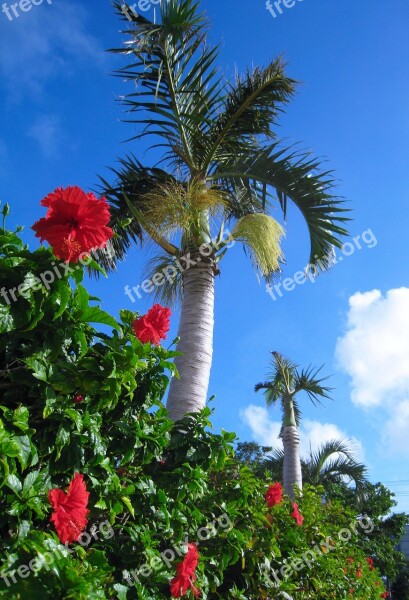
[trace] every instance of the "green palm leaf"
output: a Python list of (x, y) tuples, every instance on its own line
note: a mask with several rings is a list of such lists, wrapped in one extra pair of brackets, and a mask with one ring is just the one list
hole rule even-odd
[(316, 451), (310, 453), (309, 461), (305, 465), (306, 480), (310, 483), (316, 485), (326, 485), (331, 482), (335, 483), (348, 479), (348, 482), (354, 482), (358, 496), (363, 494), (367, 480), (367, 468), (356, 460), (350, 443), (343, 440), (333, 440), (324, 444)]
[[(205, 132), (220, 103), (219, 84), (214, 66), (218, 51), (205, 45), (207, 19), (198, 12), (198, 4), (189, 0), (169, 0), (160, 4), (160, 24), (154, 24), (139, 16), (133, 18), (133, 28), (124, 32), (132, 36), (125, 48), (113, 51), (132, 56), (133, 62), (118, 71), (117, 75), (134, 81), (137, 91), (127, 95), (123, 101), (130, 114), (129, 122), (145, 126), (137, 138), (153, 134), (162, 139), (162, 144), (168, 149), (165, 158), (173, 167), (186, 168), (193, 174), (199, 170), (197, 156), (203, 152)], [(118, 2), (117, 7), (121, 13), (121, 6)]]
[(280, 205), (286, 217), (288, 199), (294, 202), (302, 213), (308, 227), (311, 243), (310, 264), (320, 264), (324, 268), (331, 266), (333, 259), (333, 248), (342, 246), (342, 237), (348, 233), (342, 225), (348, 220), (344, 215), (343, 201), (333, 195), (332, 191), (335, 183), (331, 173), (320, 171), (320, 161), (311, 158), (309, 154), (283, 148), (278, 141), (263, 147), (255, 146), (251, 152), (230, 155), (229, 160), (218, 166), (208, 178), (209, 182), (218, 182), (222, 185), (228, 180), (237, 181), (251, 186), (265, 207), (273, 204), (271, 197), (266, 196), (268, 187), (275, 188), (276, 200)]
[(295, 81), (287, 77), (285, 73), (285, 65), (281, 58), (276, 58), (265, 68), (255, 68), (251, 71), (247, 70), (244, 76), (237, 75), (234, 84), (227, 84), (227, 92), (223, 98), (223, 106), (222, 111), (210, 128), (209, 135), (209, 149), (206, 155), (203, 167), (207, 170), (210, 165), (224, 160), (226, 153), (236, 152), (239, 148), (244, 152), (252, 147), (251, 140), (255, 136), (275, 137), (272, 127), (276, 120), (279, 113), (283, 111), (283, 105), (289, 101), (294, 93)]

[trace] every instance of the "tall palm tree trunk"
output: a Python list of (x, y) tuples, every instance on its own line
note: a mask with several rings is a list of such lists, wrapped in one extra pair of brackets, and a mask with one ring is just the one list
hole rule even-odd
[(195, 260), (196, 264), (185, 271), (183, 278), (183, 297), (178, 335), (180, 340), (176, 349), (183, 354), (174, 360), (181, 379), (172, 378), (167, 403), (170, 418), (175, 421), (181, 419), (186, 413), (200, 411), (206, 405), (213, 351), (214, 309), (214, 285), (215, 271), (213, 259), (196, 256)]
[(283, 473), (284, 492), (289, 496), (293, 498), (295, 485), (301, 490), (302, 488), (302, 477), (300, 451), (300, 441), (298, 429), (295, 419), (293, 403), (291, 399), (287, 399), (285, 403), (284, 428), (283, 433), (284, 458)]

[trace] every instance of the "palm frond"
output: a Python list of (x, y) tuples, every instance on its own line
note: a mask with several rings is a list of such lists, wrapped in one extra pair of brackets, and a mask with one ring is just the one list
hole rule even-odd
[(272, 459), (279, 462), (284, 460), (284, 449), (282, 448), (274, 448), (270, 453)]
[(318, 378), (318, 375), (323, 367), (315, 368), (310, 366), (306, 369), (305, 369), (300, 372), (296, 371), (294, 379), (294, 393), (297, 394), (302, 391), (306, 392), (311, 401), (315, 404), (321, 404), (320, 398), (325, 398), (330, 399), (330, 392), (334, 389), (321, 384), (330, 378), (328, 377)]
[(225, 218), (227, 222), (233, 222), (249, 214), (259, 213), (264, 211), (262, 197), (263, 190), (255, 183), (233, 178), (227, 178), (218, 182), (219, 187), (224, 191), (226, 199), (225, 208)]
[(225, 152), (237, 152), (240, 148), (245, 151), (246, 137), (251, 136), (257, 136), (274, 137), (272, 127), (283, 107), (293, 96), (296, 82), (285, 75), (285, 64), (279, 56), (265, 68), (256, 67), (252, 71), (248, 70), (243, 76), (237, 75), (234, 84), (227, 84), (227, 92), (223, 98), (223, 105), (220, 113), (209, 131), (209, 148), (205, 157), (204, 170), (207, 170), (211, 163), (223, 159)]
[(272, 380), (276, 380), (277, 378), (283, 382), (285, 386), (286, 393), (291, 393), (293, 384), (294, 377), (297, 369), (297, 365), (292, 361), (284, 356), (280, 353), (276, 351), (272, 351), (271, 353), (273, 357), (272, 364), (272, 371), (270, 372), (270, 376)]
[(283, 448), (273, 448), (265, 460), (265, 466), (270, 472), (280, 474), (279, 480), (282, 480), (283, 476), (284, 452)]
[(358, 494), (362, 492), (367, 482), (367, 468), (356, 460), (350, 442), (343, 440), (332, 440), (324, 444), (316, 451), (311, 453), (305, 468), (306, 474), (306, 478), (311, 484), (320, 485), (325, 485), (326, 483), (343, 481), (347, 477), (349, 482), (353, 481), (356, 487)]
[(281, 381), (274, 382), (270, 381), (262, 382), (255, 385), (255, 391), (257, 392), (264, 389), (264, 395), (267, 405), (270, 406), (279, 400), (284, 390)]
[(125, 47), (114, 52), (132, 55), (132, 63), (116, 72), (119, 77), (133, 80), (136, 91), (127, 95), (123, 102), (130, 114), (128, 121), (144, 126), (143, 131), (136, 137), (140, 138), (149, 135), (160, 136), (168, 150), (166, 159), (175, 166), (188, 169), (191, 173), (199, 171), (198, 156), (204, 152), (206, 130), (220, 103), (219, 81), (216, 77), (215, 61), (219, 50), (206, 46), (206, 35), (207, 19), (198, 11), (198, 4), (192, 0), (163, 0), (160, 5), (160, 24), (153, 23), (140, 16), (133, 16), (132, 28), (123, 32), (131, 36)]
[(352, 449), (345, 440), (330, 440), (321, 446), (316, 452), (310, 451), (309, 463), (314, 471), (319, 472), (322, 468), (325, 462), (329, 459), (336, 454), (341, 454), (352, 459), (353, 457)]
[(278, 352), (274, 352), (270, 353), (273, 355), (272, 370), (267, 374), (268, 380), (263, 383), (258, 383), (254, 389), (257, 393), (260, 390), (265, 390), (265, 395), (267, 406), (281, 399), (282, 396), (291, 392), (292, 376), (293, 372), (295, 372), (297, 365), (293, 363)]
[(273, 351), (272, 369), (268, 374), (268, 380), (263, 383), (259, 383), (255, 387), (256, 392), (262, 389), (265, 389), (265, 396), (267, 405), (270, 405), (286, 396), (290, 395), (292, 391), (292, 385), (294, 373), (296, 373), (297, 365), (276, 351)]
[[(241, 154), (233, 153), (207, 177), (210, 182), (218, 182), (222, 185), (228, 179), (239, 180), (264, 190), (269, 186), (275, 190), (277, 199), (286, 218), (288, 198), (292, 201), (302, 213), (308, 227), (311, 245), (310, 263), (324, 269), (332, 265), (334, 247), (341, 247), (343, 242), (342, 237), (348, 234), (342, 224), (349, 220), (345, 215), (347, 211), (343, 205), (343, 201), (332, 194), (335, 183), (331, 172), (321, 172), (321, 161), (311, 158), (309, 153), (296, 151), (290, 148), (283, 148), (277, 141), (263, 147), (255, 143), (251, 152)], [(265, 193), (266, 208), (273, 202)]]
[(127, 195), (123, 193), (126, 202), (130, 212), (134, 219), (145, 229), (146, 233), (150, 236), (151, 240), (157, 244), (163, 250), (174, 256), (178, 253), (177, 247), (172, 244), (164, 237), (161, 234), (151, 222), (148, 215), (142, 210), (136, 208)]
[(164, 304), (165, 306), (176, 307), (181, 301), (183, 294), (183, 282), (182, 271), (178, 266), (175, 258), (167, 254), (160, 254), (154, 256), (146, 263), (144, 273), (146, 278), (153, 282), (154, 288), (152, 293), (154, 300)]
[(127, 199), (131, 202), (133, 207), (142, 214), (146, 206), (145, 197), (160, 187), (177, 184), (175, 178), (161, 169), (153, 167), (144, 167), (134, 156), (129, 156), (119, 161), (119, 168), (111, 169), (115, 178), (114, 183), (110, 183), (102, 176), (97, 191), (108, 200), (110, 205), (111, 219), (110, 224), (116, 235), (111, 241), (113, 250), (109, 255), (102, 251), (97, 253), (96, 261), (108, 271), (115, 269), (118, 262), (123, 260), (130, 246), (136, 241), (143, 242), (144, 238), (144, 227), (142, 223), (130, 209)]

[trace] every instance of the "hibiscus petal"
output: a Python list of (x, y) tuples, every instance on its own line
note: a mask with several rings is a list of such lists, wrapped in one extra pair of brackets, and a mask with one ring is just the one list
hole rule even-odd
[(55, 510), (57, 509), (59, 505), (63, 503), (66, 497), (66, 495), (62, 490), (58, 489), (53, 489), (49, 491), (48, 496), (49, 501), (52, 506)]
[(86, 489), (86, 485), (84, 481), (84, 477), (82, 474), (76, 473), (74, 477), (69, 486), (67, 493), (66, 506), (72, 508), (86, 508), (90, 494)]
[(76, 473), (73, 479), (70, 483), (67, 493), (59, 489), (51, 489), (48, 496), (54, 511), (49, 521), (53, 522), (59, 538), (62, 543), (77, 541), (85, 528), (88, 522), (86, 517), (89, 512), (87, 508), (89, 493), (86, 489), (85, 483), (82, 474)]

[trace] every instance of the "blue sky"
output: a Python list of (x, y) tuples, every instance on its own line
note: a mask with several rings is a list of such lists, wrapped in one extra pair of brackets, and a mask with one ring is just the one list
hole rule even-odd
[[(254, 384), (263, 379), (268, 369), (269, 350), (278, 350), (303, 366), (325, 364), (323, 373), (332, 375), (333, 399), (318, 410), (302, 398), (304, 424), (302, 429), (303, 451), (335, 436), (351, 438), (368, 466), (371, 480), (386, 482), (397, 494), (400, 509), (409, 511), (409, 305), (408, 190), (409, 86), (407, 78), (409, 9), (408, 0), (330, 0), (298, 0), (273, 18), (262, 0), (202, 0), (211, 20), (211, 42), (221, 42), (220, 67), (227, 78), (251, 65), (266, 65), (275, 55), (282, 54), (288, 62), (288, 73), (300, 82), (297, 95), (280, 122), (280, 135), (327, 159), (339, 179), (338, 193), (346, 198), (353, 211), (352, 237), (361, 235), (361, 250), (355, 244), (332, 271), (273, 300), (258, 282), (250, 264), (239, 247), (233, 248), (222, 264), (222, 273), (217, 282), (215, 348), (210, 393), (216, 395), (214, 426), (236, 431), (241, 439), (276, 444), (280, 415), (277, 409), (265, 409), (262, 396), (253, 392)], [(109, 75), (122, 61), (104, 50), (121, 45), (120, 24), (107, 0), (47, 0), (11, 20), (0, 11), (0, 200), (11, 203), (10, 226), (25, 225), (24, 239), (34, 248), (38, 244), (28, 226), (45, 213), (38, 202), (57, 186), (78, 185), (91, 190), (118, 158), (131, 151), (148, 165), (155, 159), (136, 143), (123, 143), (135, 130), (120, 122), (124, 112), (118, 99), (130, 89), (124, 82)], [(135, 247), (117, 272), (106, 280), (92, 281), (90, 287), (103, 301), (104, 308), (115, 313), (121, 308), (145, 311), (153, 302), (148, 295), (133, 305), (124, 293), (124, 285), (138, 285), (142, 280), (144, 253)], [(286, 221), (284, 280), (304, 268), (308, 260), (308, 238), (301, 216), (292, 208)], [(171, 333), (176, 336), (178, 313), (174, 313)]]

